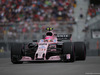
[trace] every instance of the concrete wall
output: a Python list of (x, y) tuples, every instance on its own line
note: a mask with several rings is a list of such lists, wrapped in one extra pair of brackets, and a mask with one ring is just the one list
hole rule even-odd
[[(98, 50), (97, 47), (97, 40), (99, 43), (99, 48), (100, 50), (100, 38), (96, 39), (92, 38), (92, 33), (90, 32), (94, 29), (100, 29), (100, 21), (98, 21), (90, 25), (89, 26), (89, 30), (87, 31), (85, 36), (86, 36), (85, 40), (88, 44), (88, 48), (89, 50), (94, 50), (95, 53), (95, 50)], [(88, 51), (90, 52), (92, 51)]]

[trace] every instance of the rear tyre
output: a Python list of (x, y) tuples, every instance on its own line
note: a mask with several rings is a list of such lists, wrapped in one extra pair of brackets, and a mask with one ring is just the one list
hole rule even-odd
[(22, 52), (21, 51), (22, 45), (23, 44), (13, 44), (11, 47), (11, 62), (14, 64), (22, 64), (23, 62), (19, 60), (22, 58), (22, 54), (21, 56)]
[[(65, 42), (63, 45), (63, 56), (64, 54), (63, 60), (66, 61), (74, 62), (76, 58), (75, 59), (75, 55), (74, 44), (70, 42)], [(68, 54), (70, 54), (70, 59), (67, 59), (66, 56)]]
[(75, 49), (77, 60), (85, 60), (86, 58), (86, 47), (84, 42), (75, 42), (74, 45), (75, 45)]

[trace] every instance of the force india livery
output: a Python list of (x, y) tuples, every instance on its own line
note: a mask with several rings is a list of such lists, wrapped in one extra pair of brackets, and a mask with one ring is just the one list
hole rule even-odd
[[(38, 43), (37, 40), (33, 40), (33, 42), (26, 44), (13, 44), (11, 47), (11, 62), (14, 64), (21, 64), (25, 61), (40, 61), (38, 62), (43, 61), (60, 61), (69, 62), (67, 61), (74, 62), (76, 60), (85, 60), (86, 56), (86, 47), (84, 43), (85, 42), (72, 42), (71, 39), (71, 34), (54, 34), (53, 32), (53, 28), (47, 28), (48, 31), (47, 32), (44, 36), (43, 40), (42, 38)], [(66, 40), (64, 41), (69, 40), (69, 42), (67, 41), (68, 42), (64, 42), (62, 41)]]

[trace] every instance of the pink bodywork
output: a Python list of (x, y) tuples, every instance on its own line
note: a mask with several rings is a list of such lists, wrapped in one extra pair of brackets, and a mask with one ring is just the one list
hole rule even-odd
[[(44, 60), (46, 60), (46, 56), (47, 50), (49, 44), (54, 44), (58, 43), (57, 38), (54, 34), (53, 31), (48, 31), (50, 32), (54, 35), (50, 36), (46, 36), (45, 39), (42, 39), (38, 42), (38, 48), (34, 56), (34, 59), (30, 58), (32, 57), (24, 56), (22, 57), (21, 61), (29, 61), (36, 60), (36, 54), (38, 54), (37, 58), (41, 59), (42, 57), (43, 59), (43, 53), (44, 55)], [(60, 56), (52, 56), (47, 60), (61, 60)], [(70, 59), (70, 55), (69, 54), (65, 56), (67, 57), (65, 58)], [(46, 40), (54, 40), (52, 42), (44, 41)], [(53, 50), (56, 51), (56, 50), (57, 49)], [(40, 41), (42, 40), (42, 42)], [(54, 41), (55, 39), (55, 43)]]
[(53, 37), (51, 36), (46, 36), (45, 39), (53, 39)]
[[(52, 39), (52, 40), (56, 39), (57, 41), (57, 38), (54, 34), (53, 31), (48, 31), (50, 32), (54, 35), (51, 36), (47, 36), (46, 35), (45, 40), (48, 39)], [(48, 32), (47, 31), (47, 33), (48, 33)]]
[[(46, 36), (45, 39), (43, 39), (44, 41), (42, 42), (41, 41), (38, 43), (38, 48), (35, 55), (35, 59), (34, 60), (36, 60), (36, 54), (38, 54), (38, 57), (37, 58), (42, 58), (43, 55), (44, 54), (45, 56), (44, 56), (44, 60), (46, 60), (47, 47), (48, 48), (49, 44), (54, 44), (58, 42), (57, 39), (52, 31), (48, 31), (51, 32), (53, 34), (52, 36)], [(60, 60), (60, 57), (59, 56), (52, 56), (53, 59), (50, 58), (49, 60)], [(44, 40), (52, 40), (52, 42), (49, 42)], [(55, 40), (55, 42), (53, 40)], [(55, 57), (57, 57), (56, 59)], [(56, 51), (56, 49), (55, 50)], [(43, 48), (42, 48), (43, 47)], [(54, 57), (54, 58), (53, 57)]]

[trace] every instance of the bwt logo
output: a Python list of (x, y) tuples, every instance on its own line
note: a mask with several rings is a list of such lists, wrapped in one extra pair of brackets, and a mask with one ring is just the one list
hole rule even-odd
[(39, 51), (45, 51), (46, 50), (45, 46), (40, 46), (39, 49)]
[(45, 46), (41, 46), (38, 48), (45, 48)]

